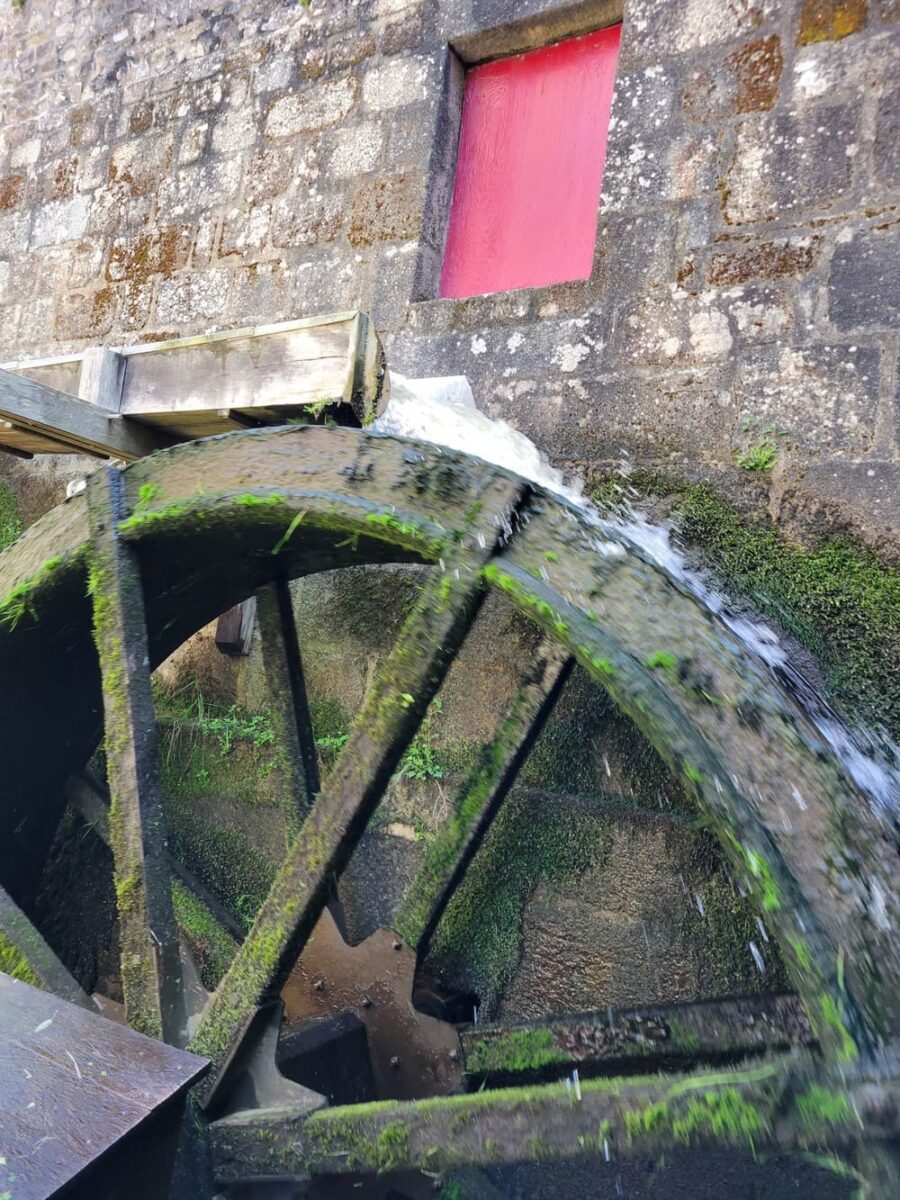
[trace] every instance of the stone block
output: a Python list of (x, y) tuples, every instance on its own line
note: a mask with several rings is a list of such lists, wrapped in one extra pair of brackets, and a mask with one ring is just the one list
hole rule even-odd
[(695, 69), (688, 78), (682, 101), (685, 113), (694, 121), (701, 124), (718, 123), (734, 115), (771, 109), (778, 97), (783, 65), (783, 58), (779, 36), (773, 34), (767, 37), (755, 39), (731, 53), (720, 62)]
[(236, 195), (241, 181), (242, 165), (240, 158), (224, 158), (196, 163), (182, 168), (164, 178), (159, 188), (159, 211), (168, 219), (176, 220), (197, 213), (207, 212), (228, 202)]
[(261, 324), (288, 319), (296, 315), (292, 308), (293, 279), (281, 261), (251, 264), (234, 273), (231, 282), (227, 313), (230, 319), (242, 324)]
[(144, 231), (131, 237), (117, 238), (112, 244), (106, 269), (106, 278), (111, 281), (121, 281), (127, 279), (138, 281), (157, 274), (169, 276), (187, 264), (194, 229), (188, 225), (179, 225)]
[[(153, 281), (129, 281), (120, 286), (120, 302), (119, 325), (123, 332), (143, 331), (149, 321), (154, 301), (155, 285)], [(178, 330), (172, 331), (174, 337), (178, 335)]]
[(272, 91), (279, 91), (290, 86), (293, 81), (295, 63), (292, 55), (282, 54), (264, 59), (257, 68), (254, 76), (252, 88), (255, 95)]
[[(60, 298), (53, 327), (55, 336), (61, 339), (89, 339), (98, 338), (108, 333), (112, 327), (116, 306), (116, 290), (108, 286), (95, 291), (86, 293), (72, 293)], [(46, 342), (46, 330), (42, 335), (42, 342)]]
[(900, 489), (900, 463), (865, 459), (859, 461), (845, 459), (805, 464), (802, 473), (785, 478), (780, 504), (779, 522), (789, 533), (796, 529), (798, 536), (809, 538), (810, 533), (826, 539), (845, 530), (853, 536), (860, 535), (889, 560), (900, 565), (900, 524), (898, 520)]
[(342, 197), (338, 195), (325, 195), (315, 192), (284, 197), (275, 206), (272, 223), (272, 241), (275, 246), (311, 246), (334, 241), (343, 225), (344, 215)]
[(643, 300), (627, 308), (618, 316), (613, 346), (613, 357), (616, 362), (644, 366), (669, 364), (675, 367), (725, 361), (732, 355), (734, 334), (727, 303), (715, 291), (691, 295), (673, 287), (669, 295)]
[(5, 212), (18, 206), (24, 193), (25, 178), (23, 174), (17, 173), (0, 180), (0, 212)]
[(721, 184), (722, 206), (727, 224), (769, 220), (786, 213), (807, 209), (827, 209), (844, 197), (850, 189), (852, 160), (858, 149), (857, 110), (851, 105), (822, 105), (810, 112), (780, 113), (743, 122), (739, 128), (735, 154)]
[(746, 352), (737, 362), (735, 394), (738, 410), (758, 419), (763, 426), (773, 422), (787, 430), (790, 441), (802, 449), (864, 451), (873, 445), (878, 399), (880, 352), (874, 347), (841, 346), (767, 347)]
[(348, 239), (353, 246), (364, 246), (377, 241), (408, 240), (416, 237), (421, 227), (424, 198), (424, 181), (422, 175), (400, 174), (363, 182), (357, 187), (351, 206)]
[(829, 309), (832, 322), (839, 329), (847, 331), (862, 329), (895, 329), (900, 311), (900, 226), (885, 230), (871, 229), (854, 231), (848, 228), (840, 234), (832, 259), (829, 281)]
[(797, 37), (799, 44), (805, 44), (829, 40), (838, 40), (846, 37), (862, 28), (867, 19), (868, 0), (803, 0), (800, 15)]
[(374, 122), (367, 122), (357, 125), (340, 127), (333, 136), (333, 147), (329, 161), (329, 172), (339, 178), (354, 178), (374, 170), (382, 158), (384, 143), (384, 132), (382, 126)]
[(112, 153), (108, 173), (108, 183), (135, 197), (155, 193), (168, 174), (173, 159), (174, 134), (171, 130), (164, 133), (135, 138), (116, 147)]
[(673, 54), (684, 54), (724, 42), (759, 34), (778, 14), (779, 4), (774, 0), (693, 0), (661, 3), (657, 0), (629, 0), (626, 10), (622, 44), (624, 61), (645, 61), (668, 58)]
[(754, 278), (767, 280), (801, 276), (812, 269), (822, 242), (821, 236), (805, 236), (766, 242), (757, 242), (737, 249), (719, 250), (711, 255), (707, 271), (707, 276), (709, 284), (726, 286), (743, 283)]
[(231, 210), (223, 219), (219, 250), (219, 256), (224, 257), (234, 254), (249, 257), (256, 258), (267, 242), (271, 220), (271, 210), (269, 205), (256, 205), (249, 209), (243, 208)]
[(302, 132), (328, 127), (344, 120), (356, 102), (358, 87), (355, 77), (347, 77), (335, 80), (326, 81), (296, 93), (291, 93), (275, 100), (269, 109), (265, 123), (265, 136), (275, 138), (289, 137)]
[(714, 191), (718, 146), (717, 137), (707, 130), (675, 136), (671, 131), (630, 134), (620, 123), (611, 134), (608, 146), (601, 201), (601, 212), (643, 213), (652, 205), (685, 199), (695, 200)]
[(673, 279), (676, 232), (676, 220), (672, 212), (657, 210), (652, 212), (624, 215), (601, 213), (589, 292), (598, 300), (640, 294), (660, 287)]
[(900, 86), (887, 93), (879, 102), (877, 113), (876, 135), (874, 147), (874, 163), (876, 176), (882, 183), (893, 186), (900, 184)]
[(426, 87), (427, 65), (424, 61), (414, 58), (397, 58), (370, 69), (363, 78), (362, 95), (364, 106), (370, 110), (380, 112), (427, 100), (428, 94)]
[(295, 151), (293, 146), (279, 145), (258, 150), (248, 165), (244, 181), (244, 194), (249, 203), (254, 204), (282, 193), (292, 179), (294, 172)]
[(225, 307), (229, 285), (229, 273), (222, 270), (201, 270), (164, 280), (159, 285), (156, 308), (156, 318), (159, 323), (176, 328), (196, 328), (198, 321), (207, 321), (221, 317)]
[(57, 244), (78, 239), (85, 233), (91, 206), (91, 199), (85, 195), (80, 195), (70, 199), (59, 200), (45, 205), (35, 211), (30, 240), (30, 246), (35, 247)]

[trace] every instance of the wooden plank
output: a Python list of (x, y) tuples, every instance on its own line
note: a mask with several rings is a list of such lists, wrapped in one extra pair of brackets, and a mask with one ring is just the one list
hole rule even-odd
[(206, 1068), (203, 1059), (159, 1042), (0, 974), (0, 1122), (3, 1162), (0, 1172), (0, 1189), (15, 1175), (8, 1192), (17, 1200), (42, 1200), (49, 1197), (161, 1108), (177, 1099)]
[(221, 653), (234, 656), (247, 656), (250, 652), (257, 608), (256, 597), (252, 597), (247, 600), (233, 606), (218, 618), (215, 634), (215, 645)]
[(470, 1090), (477, 1091), (486, 1080), (489, 1086), (513, 1085), (541, 1078), (558, 1078), (577, 1067), (582, 1076), (684, 1069), (699, 1063), (729, 1061), (815, 1045), (815, 1039), (798, 996), (761, 996), (615, 1010), (571, 1015), (540, 1021), (474, 1025), (460, 1032)]
[[(245, 329), (125, 349), (127, 366), (121, 413), (155, 424), (174, 422), (179, 414), (196, 411), (240, 410), (251, 415), (257, 409), (278, 409), (299, 412), (304, 404), (316, 403), (325, 395), (335, 402), (350, 403), (359, 390), (375, 379), (372, 368), (361, 374), (355, 359), (362, 344), (369, 359), (380, 356), (380, 346), (364, 314), (346, 312), (264, 328)], [(374, 409), (376, 398), (374, 394), (367, 398)]]
[(26, 915), (15, 903), (4, 889), (0, 886), (0, 968), (61, 997), (96, 1012), (94, 1004)]
[(401, 937), (424, 954), (427, 943), (515, 778), (529, 750), (548, 717), (573, 666), (573, 660), (559, 644), (545, 637), (540, 643), (522, 677), (516, 695), (490, 743), (482, 748), (479, 760), (455, 796), (451, 814), (438, 833), (407, 892), (394, 925)]
[(279, 992), (322, 911), (334, 876), (341, 871), (439, 686), (483, 598), (479, 572), (519, 496), (519, 484), (499, 478), (486, 486), (474, 515), (481, 529), (462, 532), (454, 554), (448, 551), (443, 570), (433, 570), (402, 629), (396, 645), (380, 669), (351, 731), (350, 739), (326, 781), (276, 877), (254, 925), (216, 993), (194, 1041), (196, 1050), (214, 1059), (213, 1072), (201, 1091), (201, 1102), (209, 1103), (260, 1003)]
[(173, 442), (165, 434), (153, 432), (130, 422), (125, 422), (84, 401), (0, 368), (0, 418), (9, 421), (19, 430), (46, 437), (55, 442), (64, 444), (69, 452), (81, 452), (130, 460), (141, 457)]
[(119, 918), (123, 990), (130, 1024), (144, 1032), (182, 1045), (186, 1033), (182, 970), (173, 908), (159, 776), (156, 727), (150, 682), (149, 659), (140, 576), (133, 550), (119, 540), (115, 526), (126, 516), (122, 473), (113, 467), (96, 472), (88, 481), (87, 495), (90, 532), (89, 581), (94, 613), (94, 633), (102, 675), (108, 781), (110, 794), (109, 834), (115, 862)]
[(293, 819), (305, 814), (321, 788), (313, 727), (306, 689), (304, 672), (289, 583), (281, 579), (258, 594), (258, 610), (262, 652), (266, 681), (278, 744), (284, 747), (287, 757), (287, 782), (294, 801)]
[[(495, 1167), (502, 1164), (571, 1159), (593, 1154), (606, 1161), (651, 1160), (684, 1148), (727, 1147), (751, 1156), (764, 1147), (803, 1151), (852, 1149), (862, 1141), (884, 1144), (900, 1133), (900, 1085), (879, 1063), (854, 1075), (826, 1074), (815, 1057), (800, 1054), (734, 1069), (723, 1068), (691, 1075), (651, 1075), (564, 1082), (529, 1088), (504, 1089), (411, 1102), (380, 1102), (306, 1113), (245, 1111), (215, 1122), (210, 1128), (215, 1176), (222, 1183), (257, 1177), (295, 1179), (319, 1175), (376, 1172), (388, 1169), (440, 1172), (472, 1165)], [(891, 1192), (872, 1192), (886, 1200)]]
[(83, 354), (77, 395), (82, 399), (117, 414), (120, 408), (125, 374), (126, 361), (123, 355), (103, 347), (88, 347)]

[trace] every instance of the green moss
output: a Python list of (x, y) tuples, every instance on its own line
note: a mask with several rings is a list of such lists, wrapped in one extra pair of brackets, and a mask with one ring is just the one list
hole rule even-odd
[(49, 559), (32, 575), (15, 586), (0, 602), (0, 621), (14, 629), (25, 616), (36, 617), (36, 594), (46, 582), (48, 576), (61, 565), (63, 560), (58, 556)]
[(42, 983), (25, 957), (11, 941), (0, 930), (0, 972), (9, 975), (13, 978), (36, 987), (42, 987)]
[(751, 598), (764, 615), (773, 618), (817, 657), (829, 690), (851, 713), (887, 726), (894, 736), (900, 736), (900, 694), (894, 685), (892, 665), (900, 660), (900, 572), (880, 561), (871, 550), (845, 537), (833, 537), (808, 550), (790, 545), (771, 522), (750, 523), (705, 486), (686, 487), (681, 498), (682, 533), (687, 542), (702, 549), (731, 592)]
[(237, 942), (218, 921), (206, 904), (179, 880), (175, 879), (172, 884), (172, 894), (175, 917), (179, 928), (194, 952), (203, 984), (209, 991), (214, 989), (232, 960), (237, 949)]
[(541, 801), (540, 812), (528, 798), (510, 795), (505, 802), (436, 929), (428, 959), (433, 969), (472, 989), (479, 996), (485, 1017), (492, 1013), (501, 994), (514, 975), (520, 957), (522, 916), (530, 895), (541, 880), (557, 885), (580, 876), (603, 860), (611, 844), (611, 834), (601, 806)]
[(558, 1047), (550, 1029), (513, 1030), (490, 1039), (486, 1037), (477, 1043), (472, 1052), (466, 1059), (466, 1071), (472, 1074), (496, 1072), (516, 1072), (541, 1069), (548, 1066), (568, 1063), (571, 1057)]
[(844, 1094), (831, 1088), (826, 1088), (819, 1085), (813, 1085), (805, 1092), (798, 1095), (795, 1101), (797, 1111), (804, 1126), (812, 1130), (817, 1129), (823, 1125), (836, 1126), (853, 1123), (855, 1119), (851, 1105)]
[(648, 1135), (668, 1135), (685, 1145), (702, 1138), (710, 1137), (734, 1143), (747, 1142), (752, 1146), (754, 1137), (763, 1132), (765, 1124), (757, 1109), (743, 1098), (737, 1087), (726, 1087), (721, 1090), (707, 1090), (700, 1096), (687, 1099), (659, 1101), (624, 1113), (625, 1128), (629, 1141)]
[(236, 503), (244, 507), (254, 507), (277, 506), (284, 503), (284, 499), (280, 494), (274, 493), (265, 493), (261, 494), (245, 493), (236, 497)]
[(5, 481), (0, 481), (0, 551), (11, 544), (20, 536), (23, 527), (21, 518), (18, 498)]
[[(819, 1019), (831, 1036), (831, 1040), (835, 1043), (839, 1059), (848, 1061), (857, 1055), (857, 1045), (849, 1032), (837, 1004), (831, 995), (824, 992), (820, 997), (819, 1010)], [(816, 1013), (812, 1013), (811, 1017), (814, 1027), (818, 1024)]]
[(676, 671), (678, 667), (678, 660), (676, 656), (669, 652), (660, 650), (653, 653), (645, 660), (647, 666), (652, 669), (661, 668), (667, 671)]

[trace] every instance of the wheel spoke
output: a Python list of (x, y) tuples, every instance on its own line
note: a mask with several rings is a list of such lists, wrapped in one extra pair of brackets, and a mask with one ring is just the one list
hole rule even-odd
[(287, 816), (289, 829), (294, 834), (320, 789), (320, 783), (314, 736), (302, 662), (289, 585), (286, 581), (280, 580), (258, 594), (258, 617), (266, 682), (278, 744), (284, 748), (287, 758), (287, 781), (293, 805)]
[(323, 909), (333, 875), (342, 869), (458, 650), (484, 596), (479, 570), (501, 535), (509, 510), (521, 492), (514, 483), (493, 481), (473, 507), (470, 525), (443, 561), (441, 570), (432, 571), (392, 650), (379, 671), (354, 725), (348, 742), (312, 808), (274, 883), (251, 931), (216, 992), (193, 1044), (196, 1051), (213, 1059), (213, 1068), (200, 1090), (201, 1103), (209, 1103), (259, 1003), (278, 993)]
[(797, 996), (763, 996), (605, 1011), (558, 1017), (548, 1021), (474, 1025), (460, 1033), (471, 1090), (477, 1090), (485, 1081), (494, 1086), (559, 1075), (576, 1068), (586, 1076), (619, 1071), (683, 1069), (697, 1063), (729, 1061), (813, 1045), (814, 1039), (802, 1003)]
[(115, 526), (125, 516), (121, 473), (114, 467), (96, 472), (87, 483), (90, 533), (89, 575), (94, 617), (94, 632), (102, 678), (107, 766), (110, 796), (109, 833), (114, 858), (120, 930), (122, 984), (129, 1021), (138, 1031), (183, 1045), (186, 1029), (181, 962), (173, 909), (159, 777), (156, 730), (140, 575), (134, 552), (119, 539)]
[(491, 742), (484, 746), (477, 764), (457, 793), (451, 815), (441, 827), (400, 908), (395, 924), (398, 934), (424, 955), (429, 939), (514, 780), (532, 744), (552, 710), (575, 661), (556, 643), (546, 638), (541, 641), (519, 683), (518, 689)]
[[(427, 1104), (389, 1102), (322, 1110), (306, 1118), (305, 1113), (241, 1113), (211, 1126), (213, 1166), (220, 1183), (256, 1177), (264, 1165), (267, 1178), (301, 1179), (307, 1176), (424, 1168), (433, 1172), (461, 1167), (572, 1158), (590, 1153), (614, 1160), (646, 1159), (690, 1146), (730, 1147), (750, 1154), (762, 1147), (835, 1150), (854, 1146), (863, 1138), (877, 1142), (896, 1137), (898, 1129), (897, 1083), (880, 1076), (878, 1064), (850, 1078), (827, 1074), (811, 1055), (764, 1061), (742, 1069), (724, 1069), (684, 1076), (637, 1076), (485, 1092), (430, 1100)], [(833, 1092), (835, 1103), (823, 1102)]]
[(96, 1011), (96, 1006), (56, 955), (26, 915), (15, 903), (4, 889), (0, 886), (0, 969), (83, 1007)]

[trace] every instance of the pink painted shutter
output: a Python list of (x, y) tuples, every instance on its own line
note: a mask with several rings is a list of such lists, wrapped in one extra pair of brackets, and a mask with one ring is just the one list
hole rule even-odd
[(440, 289), (443, 297), (459, 297), (586, 278), (590, 275), (621, 26), (612, 26), (590, 35), (471, 69), (466, 79), (457, 169)]

